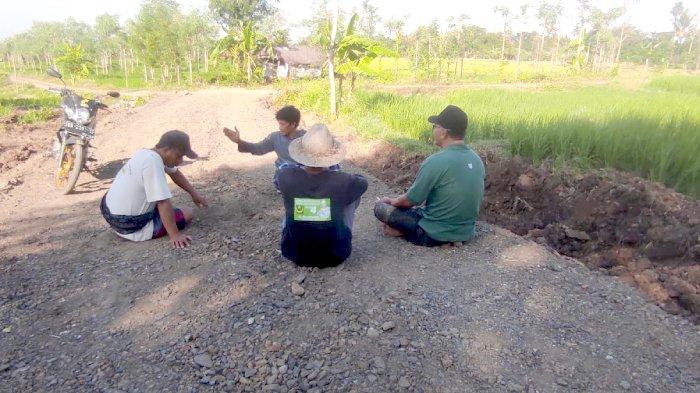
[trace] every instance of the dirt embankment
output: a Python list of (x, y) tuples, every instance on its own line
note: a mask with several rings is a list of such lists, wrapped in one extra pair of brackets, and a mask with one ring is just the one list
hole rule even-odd
[[(536, 166), (527, 160), (517, 157), (507, 159), (492, 151), (480, 151), (487, 168), (486, 191), (480, 219), (505, 227), (517, 234), (528, 237), (562, 254), (582, 260), (591, 268), (603, 270), (639, 288), (653, 301), (670, 313), (686, 316), (697, 324), (700, 320), (700, 203), (692, 198), (679, 194), (660, 185), (625, 173), (607, 170), (579, 174), (568, 171), (555, 171), (547, 165)], [(409, 187), (424, 157), (416, 154), (408, 154), (394, 146), (385, 144), (375, 150), (372, 159), (356, 163), (390, 184), (400, 187)]]

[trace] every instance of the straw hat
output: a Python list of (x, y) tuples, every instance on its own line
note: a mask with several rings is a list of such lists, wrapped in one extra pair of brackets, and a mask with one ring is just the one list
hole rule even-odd
[(289, 153), (292, 158), (299, 163), (305, 166), (312, 167), (329, 167), (338, 164), (344, 158), (346, 151), (344, 146), (333, 137), (326, 125), (322, 124), (314, 124), (303, 136), (292, 141), (289, 146)]

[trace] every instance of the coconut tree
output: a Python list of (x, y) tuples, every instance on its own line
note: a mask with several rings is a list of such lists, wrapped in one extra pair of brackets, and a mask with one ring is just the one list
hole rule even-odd
[(694, 29), (693, 22), (697, 14), (691, 14), (689, 10), (680, 2), (675, 3), (671, 11), (673, 19), (674, 35), (674, 63), (678, 63), (681, 53), (683, 44), (692, 33)]

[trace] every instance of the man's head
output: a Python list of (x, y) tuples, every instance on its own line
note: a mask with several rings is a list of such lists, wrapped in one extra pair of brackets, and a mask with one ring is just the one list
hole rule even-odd
[(191, 149), (189, 136), (184, 132), (177, 130), (171, 130), (164, 133), (155, 147), (161, 155), (166, 166), (171, 167), (177, 166), (181, 164), (184, 156), (193, 159), (199, 156)]
[(438, 116), (429, 116), (428, 121), (433, 124), (433, 134), (436, 145), (443, 146), (454, 141), (464, 140), (468, 123), (468, 119), (466, 113), (456, 106), (448, 105)]
[(286, 136), (292, 134), (296, 130), (299, 125), (301, 117), (300, 111), (296, 107), (289, 105), (290, 106), (285, 106), (278, 110), (275, 117), (279, 125), (279, 129), (282, 134)]

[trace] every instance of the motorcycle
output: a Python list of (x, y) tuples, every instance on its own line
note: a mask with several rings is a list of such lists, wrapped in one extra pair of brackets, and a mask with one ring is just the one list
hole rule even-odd
[[(100, 95), (83, 103), (84, 99), (66, 86), (61, 74), (53, 68), (46, 72), (51, 76), (59, 79), (63, 84), (64, 88), (51, 88), (47, 90), (60, 94), (64, 123), (57, 132), (53, 142), (53, 154), (57, 164), (55, 180), (55, 188), (63, 194), (69, 194), (73, 189), (84, 166), (87, 159), (88, 148), (95, 135), (96, 115), (99, 110), (108, 108), (108, 106), (102, 103)], [(115, 91), (110, 91), (105, 94), (116, 99), (120, 94)]]

